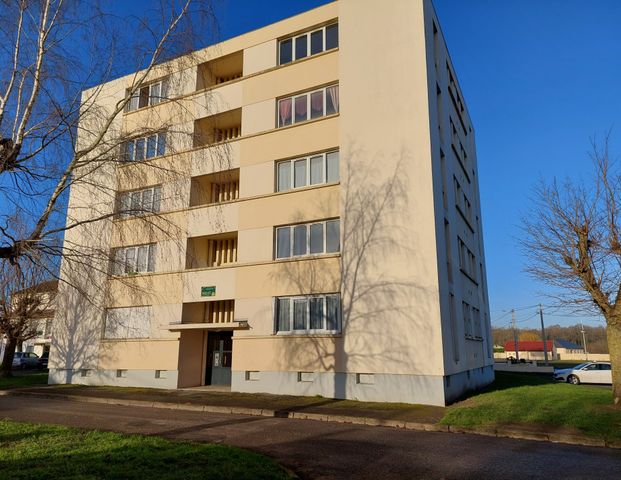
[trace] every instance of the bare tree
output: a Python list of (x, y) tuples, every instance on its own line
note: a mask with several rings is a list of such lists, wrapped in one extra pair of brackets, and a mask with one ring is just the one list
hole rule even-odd
[(41, 320), (50, 316), (54, 303), (54, 287), (55, 281), (51, 281), (45, 269), (41, 268), (40, 262), (33, 262), (29, 259), (24, 258), (18, 263), (12, 263), (3, 259), (0, 264), (0, 337), (4, 337), (6, 344), (2, 363), (0, 367), (0, 377), (6, 377), (11, 375), (12, 364), (16, 348), (24, 342), (36, 337), (39, 333)]
[[(69, 188), (78, 185), (104, 192), (108, 197), (108, 204), (114, 204), (117, 186), (113, 174), (109, 183), (93, 182), (95, 176), (112, 174), (125, 160), (124, 149), (130, 139), (156, 134), (162, 123), (152, 118), (158, 112), (151, 112), (130, 128), (122, 122), (123, 113), (136, 98), (142, 103), (146, 84), (148, 96), (158, 95), (155, 104), (170, 101), (184, 93), (174, 88), (187, 80), (179, 78), (195, 60), (186, 55), (197, 48), (194, 29), (214, 20), (208, 0), (157, 1), (141, 18), (121, 18), (102, 11), (94, 0), (0, 0), (0, 35), (2, 68), (0, 72), (0, 226), (0, 258), (15, 263), (30, 252), (37, 252), (32, 258), (60, 255), (63, 233), (85, 224), (112, 218), (117, 212), (110, 208), (97, 208), (88, 204), (89, 214), (64, 216)], [(94, 263), (84, 258), (85, 249), (65, 243), (65, 259), (90, 264)], [(173, 184), (175, 169), (156, 162), (145, 162), (156, 172)], [(106, 87), (106, 81), (130, 73), (121, 96)], [(18, 214), (27, 220), (27, 229), (17, 233), (9, 220)], [(170, 77), (166, 89), (148, 91), (148, 85), (156, 79)], [(188, 132), (175, 132), (172, 124), (176, 119), (169, 119), (167, 136)], [(199, 28), (201, 40), (213, 29)], [(187, 101), (181, 110), (189, 108)]]
[(593, 141), (591, 157), (594, 167), (593, 180), (589, 183), (567, 180), (561, 184), (555, 179), (550, 183), (541, 182), (535, 192), (535, 202), (531, 212), (523, 221), (524, 237), (522, 245), (529, 260), (527, 271), (539, 280), (554, 288), (556, 299), (562, 304), (580, 311), (595, 311), (605, 318), (607, 326), (607, 337), (612, 366), (613, 390), (613, 403), (621, 406), (621, 227), (619, 220), (621, 201), (621, 173), (609, 157), (608, 136), (601, 147)]

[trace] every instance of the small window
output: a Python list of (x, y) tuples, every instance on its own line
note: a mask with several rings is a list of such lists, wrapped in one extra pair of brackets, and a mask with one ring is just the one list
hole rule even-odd
[(295, 123), (306, 121), (308, 117), (307, 100), (307, 95), (303, 95), (295, 98)]
[(326, 155), (327, 172), (326, 175), (327, 179), (325, 180), (329, 183), (339, 181), (339, 152), (337, 151), (335, 152), (331, 152)]
[(277, 168), (278, 181), (277, 190), (280, 191), (284, 191), (288, 190), (292, 188), (291, 179), (291, 162), (289, 161), (278, 163)]
[(304, 58), (308, 55), (308, 41), (306, 35), (302, 35), (295, 39), (295, 59), (298, 60)]
[(311, 33), (311, 55), (314, 55), (323, 52), (323, 30), (319, 30)]
[(310, 158), (310, 184), (313, 185), (323, 183), (324, 158), (322, 154), (319, 156), (315, 156)]
[(338, 38), (338, 24), (334, 24), (326, 27), (326, 50), (337, 48), (339, 43)]
[(292, 121), (292, 99), (290, 98), (279, 100), (278, 105), (279, 112), (278, 113), (279, 123), (279, 127), (291, 125)]
[(287, 258), (291, 256), (291, 235), (290, 237), (291, 230), (289, 227), (277, 228), (277, 258)]
[(303, 255), (307, 254), (307, 229), (306, 225), (298, 225), (293, 228), (293, 236), (294, 240), (293, 247), (293, 255), (296, 256)]
[(288, 39), (280, 42), (279, 61), (281, 65), (288, 63), (292, 61), (292, 49), (293, 39)]
[(339, 220), (334, 220), (326, 222), (326, 252), (331, 253), (340, 251), (340, 224)]
[(310, 253), (313, 254), (324, 253), (324, 223), (318, 223), (310, 225)]
[(318, 118), (322, 116), (324, 111), (324, 94), (323, 90), (320, 90), (311, 94), (311, 119)]
[(294, 162), (294, 187), (296, 188), (303, 187), (307, 185), (306, 167), (307, 163), (307, 159), (301, 159), (303, 160), (298, 160)]

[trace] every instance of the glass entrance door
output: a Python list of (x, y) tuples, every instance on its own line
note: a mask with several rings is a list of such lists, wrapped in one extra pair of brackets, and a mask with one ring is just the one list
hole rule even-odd
[(232, 341), (232, 336), (233, 332), (210, 332), (208, 335), (207, 364), (205, 380), (205, 385), (231, 385), (231, 380)]

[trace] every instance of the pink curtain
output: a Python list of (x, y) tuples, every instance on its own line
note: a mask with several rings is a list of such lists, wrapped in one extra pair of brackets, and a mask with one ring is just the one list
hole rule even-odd
[(292, 100), (290, 99), (284, 99), (279, 102), (280, 125), (286, 125), (291, 123), (292, 104)]
[(322, 111), (323, 109), (323, 91), (318, 92), (314, 93), (311, 96), (311, 107), (313, 111)]
[(297, 119), (299, 115), (300, 116), (307, 117), (307, 97), (305, 94), (304, 96), (298, 97), (295, 100), (295, 115)]
[(340, 111), (339, 110), (339, 88), (337, 84), (336, 86), (328, 87), (327, 90), (328, 93), (336, 112)]

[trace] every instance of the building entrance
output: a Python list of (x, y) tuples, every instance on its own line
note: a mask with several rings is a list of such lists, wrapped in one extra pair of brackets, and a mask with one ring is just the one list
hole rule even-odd
[(232, 338), (233, 332), (208, 332), (207, 347), (205, 382), (206, 385), (231, 385)]

